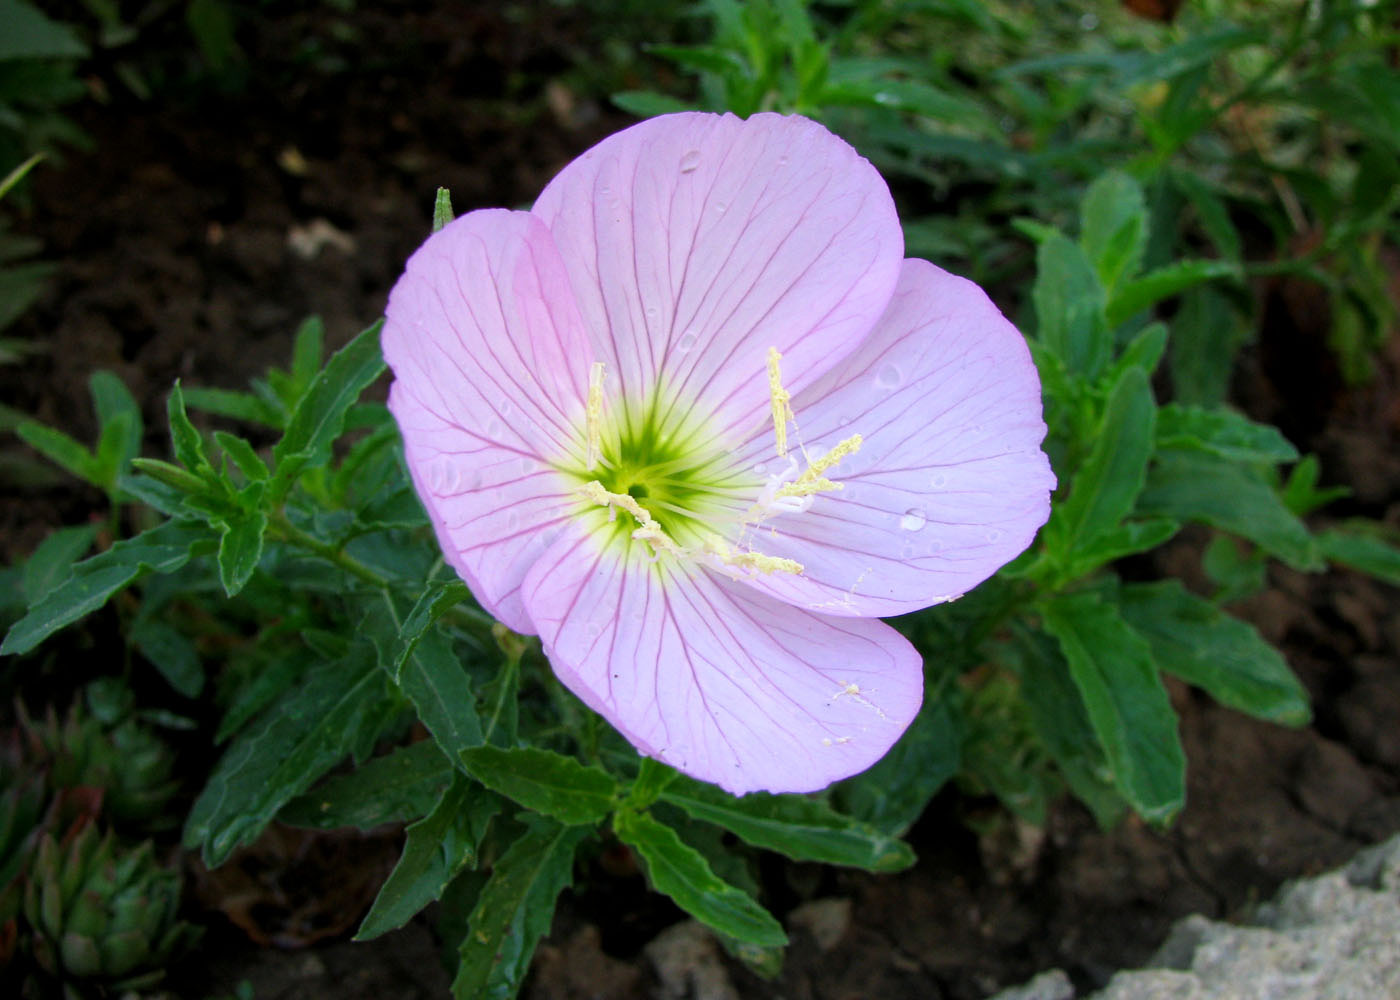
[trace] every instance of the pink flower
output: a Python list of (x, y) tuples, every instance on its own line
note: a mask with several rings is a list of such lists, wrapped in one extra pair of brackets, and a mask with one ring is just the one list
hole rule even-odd
[(1039, 446), (1044, 434), (1038, 379), (1022, 338), (975, 285), (903, 254), (902, 235), (887, 187), (869, 162), (818, 124), (800, 117), (680, 114), (651, 119), (605, 140), (562, 170), (529, 212), (475, 210), (442, 229), (416, 251), (390, 297), (382, 346), (396, 377), (389, 403), (402, 431), (408, 466), (446, 556), (485, 608), (518, 633), (537, 634), (559, 679), (646, 754), (731, 791), (814, 791), (876, 762), (914, 719), (924, 692), (921, 656), (895, 629), (878, 620), (956, 598), (1023, 550), (1047, 518), (1054, 479)]

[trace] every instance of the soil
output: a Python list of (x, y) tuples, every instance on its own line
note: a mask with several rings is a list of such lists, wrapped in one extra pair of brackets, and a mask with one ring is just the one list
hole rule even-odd
[[(336, 55), (325, 4), (311, 21), (294, 14), (240, 33), (253, 73), (228, 94), (211, 87), (138, 101), (97, 70), (92, 85), (108, 102), (87, 101), (72, 113), (94, 146), (37, 175), (24, 231), (40, 237), (59, 270), (43, 299), (10, 331), (38, 349), (20, 365), (0, 367), (0, 396), (10, 405), (90, 441), (85, 380), (98, 367), (116, 371), (144, 404), (149, 428), (164, 427), (164, 398), (172, 381), (234, 388), (289, 357), (291, 332), (306, 314), (322, 315), (333, 348), (377, 316), (404, 260), (428, 230), (435, 187), (449, 186), (457, 209), (524, 204), (574, 155), (629, 121), (580, 84), (580, 68), (605, 61), (591, 28), (568, 5), (529, 5), (528, 31), (506, 6), (405, 3), (345, 15), (359, 39), (375, 39), (374, 63), (309, 70), (293, 57), (311, 36)], [(1172, 690), (1190, 763), (1188, 807), (1169, 831), (1129, 821), (1106, 833), (1075, 803), (1060, 803), (1042, 831), (1001, 819), (979, 837), (965, 821), (989, 805), (946, 789), (910, 834), (921, 861), (909, 872), (889, 878), (770, 861), (765, 881), (794, 938), (780, 976), (766, 982), (687, 933), (678, 910), (646, 892), (640, 877), (591, 866), (564, 897), (524, 995), (535, 1000), (593, 997), (978, 998), (1054, 964), (1088, 987), (1148, 958), (1175, 919), (1193, 911), (1228, 919), (1291, 878), (1321, 872), (1400, 829), (1400, 611), (1388, 587), (1342, 570), (1312, 577), (1273, 567), (1267, 591), (1234, 608), (1282, 648), (1314, 697), (1315, 723), (1296, 732), (1249, 720), (1180, 685)], [(1374, 383), (1358, 389), (1300, 376), (1298, 338), (1314, 348), (1325, 340), (1307, 289), (1268, 289), (1281, 335), (1266, 326), (1238, 376), (1237, 397), (1263, 420), (1287, 415), (1294, 442), (1323, 456), (1324, 480), (1354, 485), (1341, 514), (1400, 517), (1400, 358), (1392, 343)], [(227, 996), (246, 978), (259, 998), (442, 998), (448, 987), (426, 919), (368, 945), (333, 939), (297, 952), (259, 947), (217, 916), (200, 954), (177, 973), (183, 996)], [(6, 491), (0, 511), (0, 557), (21, 559), (50, 529), (100, 510), (100, 499), (61, 480), (32, 479)], [(1160, 556), (1159, 569), (1194, 577), (1202, 538), (1189, 534)], [(151, 430), (147, 453), (163, 454), (167, 445)]]

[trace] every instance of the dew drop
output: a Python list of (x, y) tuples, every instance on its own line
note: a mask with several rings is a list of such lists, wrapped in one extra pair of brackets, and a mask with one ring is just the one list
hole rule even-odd
[(520, 460), (519, 465), (521, 474), (528, 475), (534, 472), (539, 465), (533, 458), (525, 457)]
[(942, 472), (934, 475), (930, 481), (931, 488), (936, 489), (941, 489), (945, 487), (947, 483), (947, 477)]
[(789, 161), (789, 157), (787, 155), (783, 155), (778, 158), (777, 163), (777, 167), (784, 167), (788, 165)]
[(997, 529), (992, 529), (987, 532), (986, 537), (986, 541), (993, 543), (1000, 541), (1003, 536), (1003, 532)]
[(502, 398), (498, 405), (498, 412), (503, 416), (508, 416), (512, 413), (514, 408), (512, 402), (507, 398)]
[(901, 528), (906, 531), (917, 532), (923, 528), (927, 522), (927, 518), (925, 514), (922, 510), (915, 508), (911, 508), (904, 513), (899, 522)]
[(495, 439), (499, 438), (504, 430), (504, 426), (500, 420), (492, 419), (487, 427), (487, 433), (491, 438)]
[(519, 527), (520, 519), (519, 514), (513, 510), (509, 512), (507, 519), (507, 531), (514, 531)]
[(727, 208), (727, 204), (724, 202), (716, 202), (714, 205), (714, 209), (717, 214), (721, 214), (725, 212)]
[(756, 474), (762, 475), (766, 472), (766, 467), (762, 462), (753, 466), (752, 471)]
[(682, 334), (677, 340), (675, 349), (679, 353), (687, 353), (693, 349), (697, 340), (696, 336), (693, 332), (687, 331)]
[(909, 559), (913, 557), (915, 553), (914, 545), (910, 544), (906, 544), (902, 547), (900, 555), (904, 559)]
[(888, 390), (898, 387), (902, 381), (902, 376), (898, 368), (892, 364), (885, 364), (878, 371), (875, 378), (875, 383), (878, 388)]
[(690, 173), (694, 171), (698, 168), (701, 156), (699, 150), (691, 150), (684, 154), (681, 159), (679, 168), (681, 173)]

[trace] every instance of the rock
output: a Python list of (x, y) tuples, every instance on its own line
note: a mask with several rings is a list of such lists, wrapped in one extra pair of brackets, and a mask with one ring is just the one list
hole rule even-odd
[(717, 943), (711, 933), (694, 920), (670, 926), (644, 947), (644, 952), (659, 977), (660, 988), (655, 995), (659, 1000), (740, 1000), (722, 961)]
[(788, 923), (792, 928), (805, 930), (811, 935), (820, 950), (824, 952), (834, 947), (845, 935), (851, 924), (851, 900), (846, 898), (829, 898), (812, 901), (801, 905), (792, 910), (788, 917)]
[(1074, 1000), (1075, 990), (1067, 975), (1062, 970), (1054, 969), (1040, 974), (1025, 984), (1004, 989), (989, 1000)]

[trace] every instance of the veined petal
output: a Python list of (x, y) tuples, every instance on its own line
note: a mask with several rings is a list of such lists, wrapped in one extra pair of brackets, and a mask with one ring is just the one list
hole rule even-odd
[(432, 236), (410, 259), (405, 273), (391, 292), (382, 339), (384, 354), (396, 377), (388, 401), (401, 430), (409, 469), (447, 559), (471, 587), (483, 606), (514, 630), (533, 633), (517, 592), (526, 572), (546, 547), (549, 528), (578, 505), (569, 492), (574, 484), (552, 466), (582, 453), (589, 349), (558, 251), (544, 225), (528, 213), (490, 210), (468, 213)]
[(547, 223), (560, 248), (596, 354), (616, 376), (626, 404), (661, 388), (676, 407), (702, 405), (717, 436), (761, 416), (769, 407), (767, 351), (780, 351), (785, 385), (796, 392), (853, 350), (882, 312), (894, 287), (903, 253), (902, 235), (887, 187), (874, 168), (846, 143), (810, 120), (765, 113), (743, 120), (730, 115), (688, 113), (656, 117), (610, 137), (568, 165), (544, 190), (532, 211)]
[(700, 569), (691, 572), (667, 556), (650, 562), (643, 546), (604, 546), (577, 524), (566, 530), (530, 571), (523, 587), (524, 601), (559, 679), (646, 754), (739, 795), (750, 791), (807, 792), (863, 770), (880, 758), (914, 718), (923, 697), (921, 657), (897, 631), (879, 621), (829, 618), (788, 605)]
[[(797, 605), (835, 615), (878, 616), (901, 614), (962, 595), (1026, 548), (1047, 517), (1055, 479), (1040, 444), (1045, 434), (1038, 377), (1023, 338), (976, 285), (920, 260), (907, 260), (891, 305), (866, 341), (841, 365), (795, 399), (793, 406), (804, 445), (814, 458), (855, 432), (862, 436), (860, 447), (825, 474), (842, 488), (816, 495), (805, 513), (773, 515), (751, 530), (755, 545), (769, 555), (794, 559), (805, 567), (801, 575), (779, 573), (744, 577), (752, 586)], [(771, 435), (758, 434), (743, 453), (743, 461), (773, 463)]]

